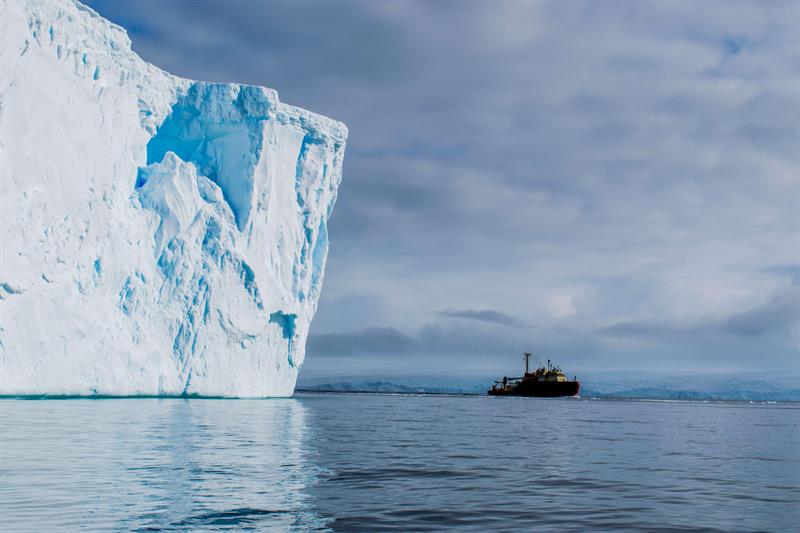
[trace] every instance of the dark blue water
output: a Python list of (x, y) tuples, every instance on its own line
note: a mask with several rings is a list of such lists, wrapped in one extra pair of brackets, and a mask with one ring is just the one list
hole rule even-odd
[(656, 530), (711, 531), (796, 531), (800, 520), (800, 406), (428, 396), (308, 394), (285, 400), (0, 400), (0, 529), (4, 531), (309, 531), (441, 531)]

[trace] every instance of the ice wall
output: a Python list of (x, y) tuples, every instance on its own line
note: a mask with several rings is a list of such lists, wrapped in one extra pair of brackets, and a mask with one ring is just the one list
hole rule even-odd
[(340, 180), (347, 129), (341, 123), (281, 103), (275, 91), (260, 87), (190, 81), (174, 77), (143, 61), (132, 51), (126, 32), (73, 0), (26, 1), (0, 0), (0, 292), (0, 395), (193, 395), (258, 397), (291, 395), (304, 356), (306, 339), (319, 296), (328, 248), (327, 226)]

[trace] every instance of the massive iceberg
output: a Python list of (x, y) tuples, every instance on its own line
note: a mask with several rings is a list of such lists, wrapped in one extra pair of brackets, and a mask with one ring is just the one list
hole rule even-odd
[(175, 77), (143, 61), (133, 52), (126, 31), (73, 0), (0, 0), (0, 351), (0, 395), (185, 395), (256, 397), (291, 395), (304, 357), (306, 338), (318, 302), (328, 250), (327, 226), (340, 180), (347, 130), (343, 124), (280, 102), (274, 89), (233, 84), (197, 82)]

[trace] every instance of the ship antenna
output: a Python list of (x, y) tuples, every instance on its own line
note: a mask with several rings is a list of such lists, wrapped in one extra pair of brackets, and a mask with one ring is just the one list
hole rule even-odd
[(528, 374), (529, 372), (529, 361), (531, 354), (526, 352), (525, 354), (524, 352), (525, 364), (525, 374)]

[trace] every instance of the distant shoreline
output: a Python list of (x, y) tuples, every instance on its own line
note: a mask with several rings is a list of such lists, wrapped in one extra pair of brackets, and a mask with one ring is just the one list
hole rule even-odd
[[(632, 401), (678, 403), (724, 403), (747, 404), (795, 404), (800, 405), (800, 400), (745, 399), (733, 399), (716, 397), (700, 398), (664, 398), (648, 397), (608, 396), (602, 395), (580, 396), (573, 397), (553, 398), (524, 398), (528, 400), (532, 399), (539, 400), (575, 400)], [(490, 397), (485, 394), (466, 392), (461, 393), (447, 392), (423, 391), (416, 392), (404, 391), (349, 390), (317, 389), (300, 388), (295, 390), (295, 393), (312, 394), (334, 394), (345, 395), (349, 394), (364, 395), (436, 396), (469, 397)], [(521, 398), (519, 397), (505, 397), (509, 398)]]

